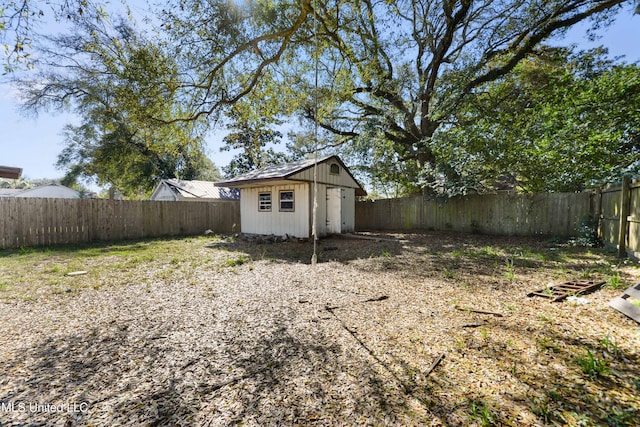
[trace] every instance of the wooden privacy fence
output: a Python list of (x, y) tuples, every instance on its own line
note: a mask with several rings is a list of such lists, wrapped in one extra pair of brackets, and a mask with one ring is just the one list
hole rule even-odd
[(444, 202), (426, 199), (420, 196), (405, 198), (356, 202), (356, 230), (449, 230), (504, 235), (547, 235), (567, 237), (578, 235), (581, 222), (592, 215), (592, 192), (580, 193), (550, 193), (529, 195), (517, 194), (494, 194), (472, 195), (454, 198)]
[(607, 247), (618, 248), (619, 255), (623, 256), (627, 254), (637, 259), (640, 258), (640, 179), (631, 180), (626, 177), (621, 184), (607, 186), (596, 192), (596, 209), (599, 219), (599, 235)]
[(122, 201), (114, 200), (86, 199), (0, 198), (0, 248), (15, 248), (19, 247), (144, 238), (150, 237), (192, 235), (203, 233), (207, 229), (222, 233), (240, 232), (240, 216), (239, 201), (223, 200), (212, 202)]

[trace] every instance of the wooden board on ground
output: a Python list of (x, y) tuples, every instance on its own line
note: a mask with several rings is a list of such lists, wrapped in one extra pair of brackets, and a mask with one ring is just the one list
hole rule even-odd
[(637, 322), (640, 323), (640, 307), (628, 299), (634, 299), (640, 302), (640, 282), (624, 291), (623, 295), (612, 300), (609, 305)]
[(528, 297), (539, 296), (552, 299), (555, 302), (560, 301), (571, 295), (577, 296), (592, 292), (601, 287), (606, 282), (602, 281), (591, 281), (584, 280), (580, 281), (569, 281), (561, 284), (548, 286), (547, 288), (527, 294)]

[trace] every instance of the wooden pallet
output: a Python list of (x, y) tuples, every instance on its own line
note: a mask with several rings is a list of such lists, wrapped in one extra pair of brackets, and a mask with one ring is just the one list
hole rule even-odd
[(612, 300), (609, 305), (632, 319), (640, 324), (640, 307), (634, 304), (627, 299), (632, 298), (640, 301), (640, 282), (624, 291), (623, 295)]
[(554, 302), (560, 301), (571, 295), (582, 295), (594, 291), (602, 286), (606, 282), (602, 281), (590, 281), (585, 280), (581, 281), (571, 281), (556, 285), (548, 286), (547, 288), (527, 294), (528, 297), (539, 296), (551, 299)]

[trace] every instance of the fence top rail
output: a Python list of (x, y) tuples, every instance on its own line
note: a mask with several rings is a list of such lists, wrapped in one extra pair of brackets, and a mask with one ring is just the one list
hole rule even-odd
[[(622, 188), (622, 184), (621, 182), (618, 182), (614, 183), (610, 183), (598, 188), (598, 189), (601, 193), (612, 192), (620, 191)], [(630, 180), (630, 188), (639, 188), (640, 186), (640, 178), (634, 178)]]

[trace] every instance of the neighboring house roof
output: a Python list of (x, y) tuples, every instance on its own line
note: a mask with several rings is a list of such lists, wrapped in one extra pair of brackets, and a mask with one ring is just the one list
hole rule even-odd
[(59, 184), (50, 184), (27, 189), (0, 189), (0, 197), (15, 197), (48, 198), (80, 198), (81, 196), (80, 192)]
[(220, 187), (215, 186), (214, 182), (207, 181), (168, 179), (164, 179), (158, 186), (150, 198), (154, 200), (154, 196), (162, 185), (166, 185), (173, 192), (185, 198), (221, 199), (228, 199), (235, 200), (239, 199), (239, 191), (236, 189)]
[(21, 189), (5, 188), (0, 188), (0, 197), (13, 197), (17, 194), (25, 190)]
[[(306, 159), (279, 165), (270, 166), (256, 170), (240, 175), (228, 180), (219, 182), (214, 185), (218, 186), (223, 186), (234, 187), (271, 181), (290, 180), (305, 180), (293, 176), (314, 167), (316, 160), (312, 159)], [(345, 170), (353, 181), (356, 191), (356, 195), (366, 195), (366, 192), (353, 176), (349, 170), (338, 156), (334, 155), (330, 155), (316, 159), (318, 164), (328, 163), (331, 161), (339, 163), (343, 170)]]

